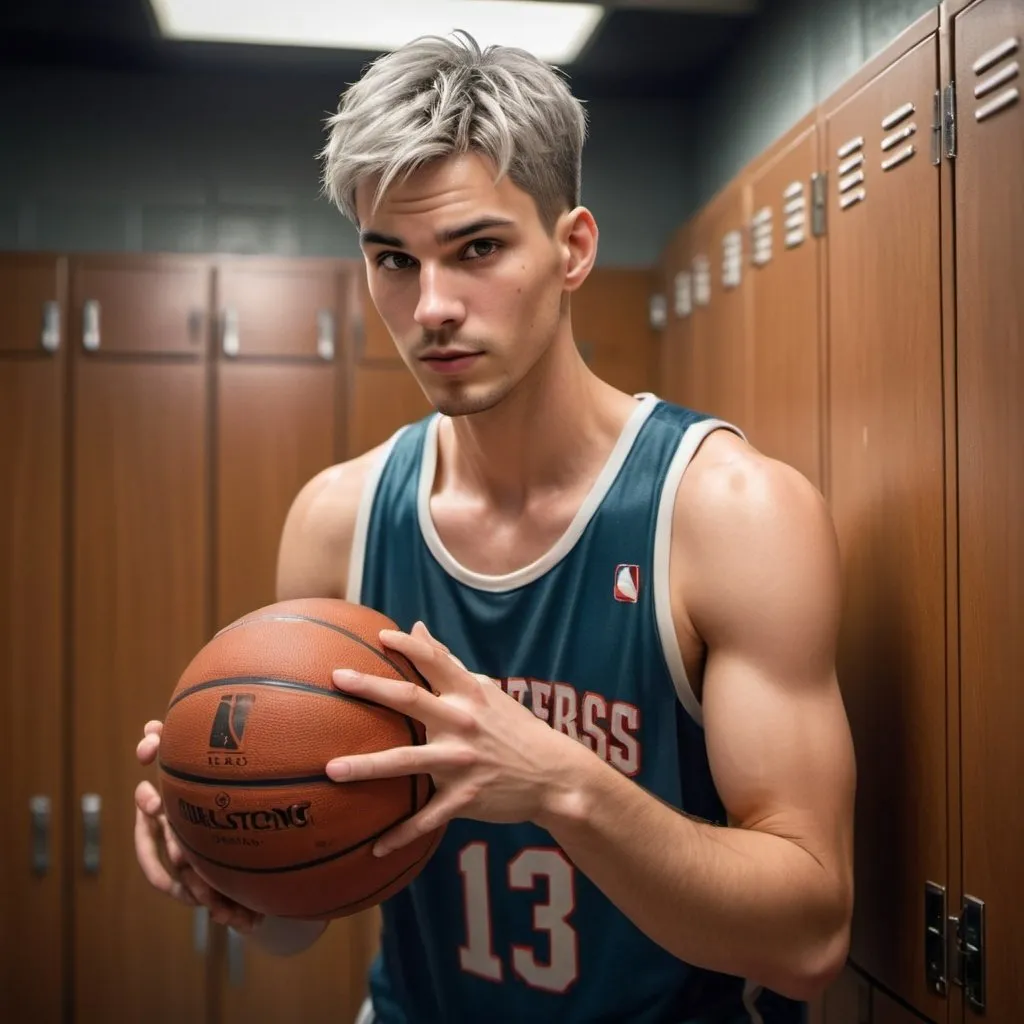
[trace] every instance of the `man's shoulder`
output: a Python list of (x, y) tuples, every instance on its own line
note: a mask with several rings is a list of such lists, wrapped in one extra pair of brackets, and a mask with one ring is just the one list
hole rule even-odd
[(279, 548), (277, 598), (283, 600), (293, 597), (317, 596), (344, 597), (350, 552), (361, 500), (367, 480), (387, 452), (388, 441), (356, 457), (323, 469), (304, 484), (294, 499), (286, 517)]
[(822, 589), (823, 601), (833, 586), (838, 546), (831, 515), (822, 494), (806, 477), (790, 465), (763, 454), (731, 430), (715, 430), (703, 441), (682, 479), (676, 497), (672, 536), (672, 558), (679, 570), (672, 574), (677, 581), (676, 602), (699, 620), (702, 607), (712, 606), (716, 619), (731, 608), (749, 611), (748, 601), (767, 600), (789, 586), (806, 586), (808, 590)]

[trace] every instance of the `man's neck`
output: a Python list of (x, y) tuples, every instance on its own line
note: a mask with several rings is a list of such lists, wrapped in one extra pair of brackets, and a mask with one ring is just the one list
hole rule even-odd
[(586, 366), (571, 343), (554, 347), (506, 399), (488, 411), (443, 421), (438, 440), (438, 473), (434, 482), (434, 492), (451, 488), (470, 492), (511, 513), (520, 511), (536, 496), (589, 485), (605, 463), (637, 402), (596, 377)]

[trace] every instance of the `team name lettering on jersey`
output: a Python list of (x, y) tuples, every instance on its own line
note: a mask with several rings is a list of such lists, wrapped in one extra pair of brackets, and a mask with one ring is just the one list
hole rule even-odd
[(600, 694), (589, 691), (581, 692), (568, 683), (546, 681), (523, 677), (510, 677), (493, 680), (504, 690), (553, 728), (586, 745), (600, 757), (627, 776), (638, 775), (641, 765), (641, 744), (639, 738), (641, 722), (640, 709), (631, 703), (607, 699)]

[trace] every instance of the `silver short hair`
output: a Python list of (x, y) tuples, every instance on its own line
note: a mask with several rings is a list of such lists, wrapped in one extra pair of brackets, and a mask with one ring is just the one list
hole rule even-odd
[(581, 186), (581, 159), (587, 126), (586, 111), (557, 70), (522, 49), (492, 45), (483, 50), (467, 32), (458, 31), (453, 39), (424, 36), (376, 60), (342, 95), (337, 112), (326, 120), (329, 138), (322, 152), (324, 194), (354, 223), (358, 223), (355, 206), (356, 185), (365, 178), (380, 175), (373, 202), (375, 209), (388, 186), (431, 160), (476, 151), (489, 158), (496, 167), (498, 179), (507, 174), (514, 183), (534, 198), (542, 221), (550, 229), (561, 213), (578, 205)]

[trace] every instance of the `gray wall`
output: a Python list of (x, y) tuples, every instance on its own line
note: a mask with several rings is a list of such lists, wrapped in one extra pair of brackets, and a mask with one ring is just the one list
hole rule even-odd
[(743, 42), (719, 70), (703, 95), (693, 103), (695, 150), (690, 177), (692, 202), (688, 215), (706, 203), (750, 161), (824, 99), (874, 55), (923, 14), (937, 7), (936, 0), (779, 0), (750, 28)]
[[(277, 76), (17, 70), (0, 74), (0, 250), (220, 252), (339, 256), (358, 256), (354, 229), (318, 195), (316, 152), (322, 141), (323, 120), (345, 82)], [(584, 202), (594, 210), (601, 230), (600, 262), (605, 265), (640, 266), (653, 264), (667, 235), (689, 208), (687, 135), (680, 103), (601, 100), (588, 104), (592, 128), (584, 159)]]

